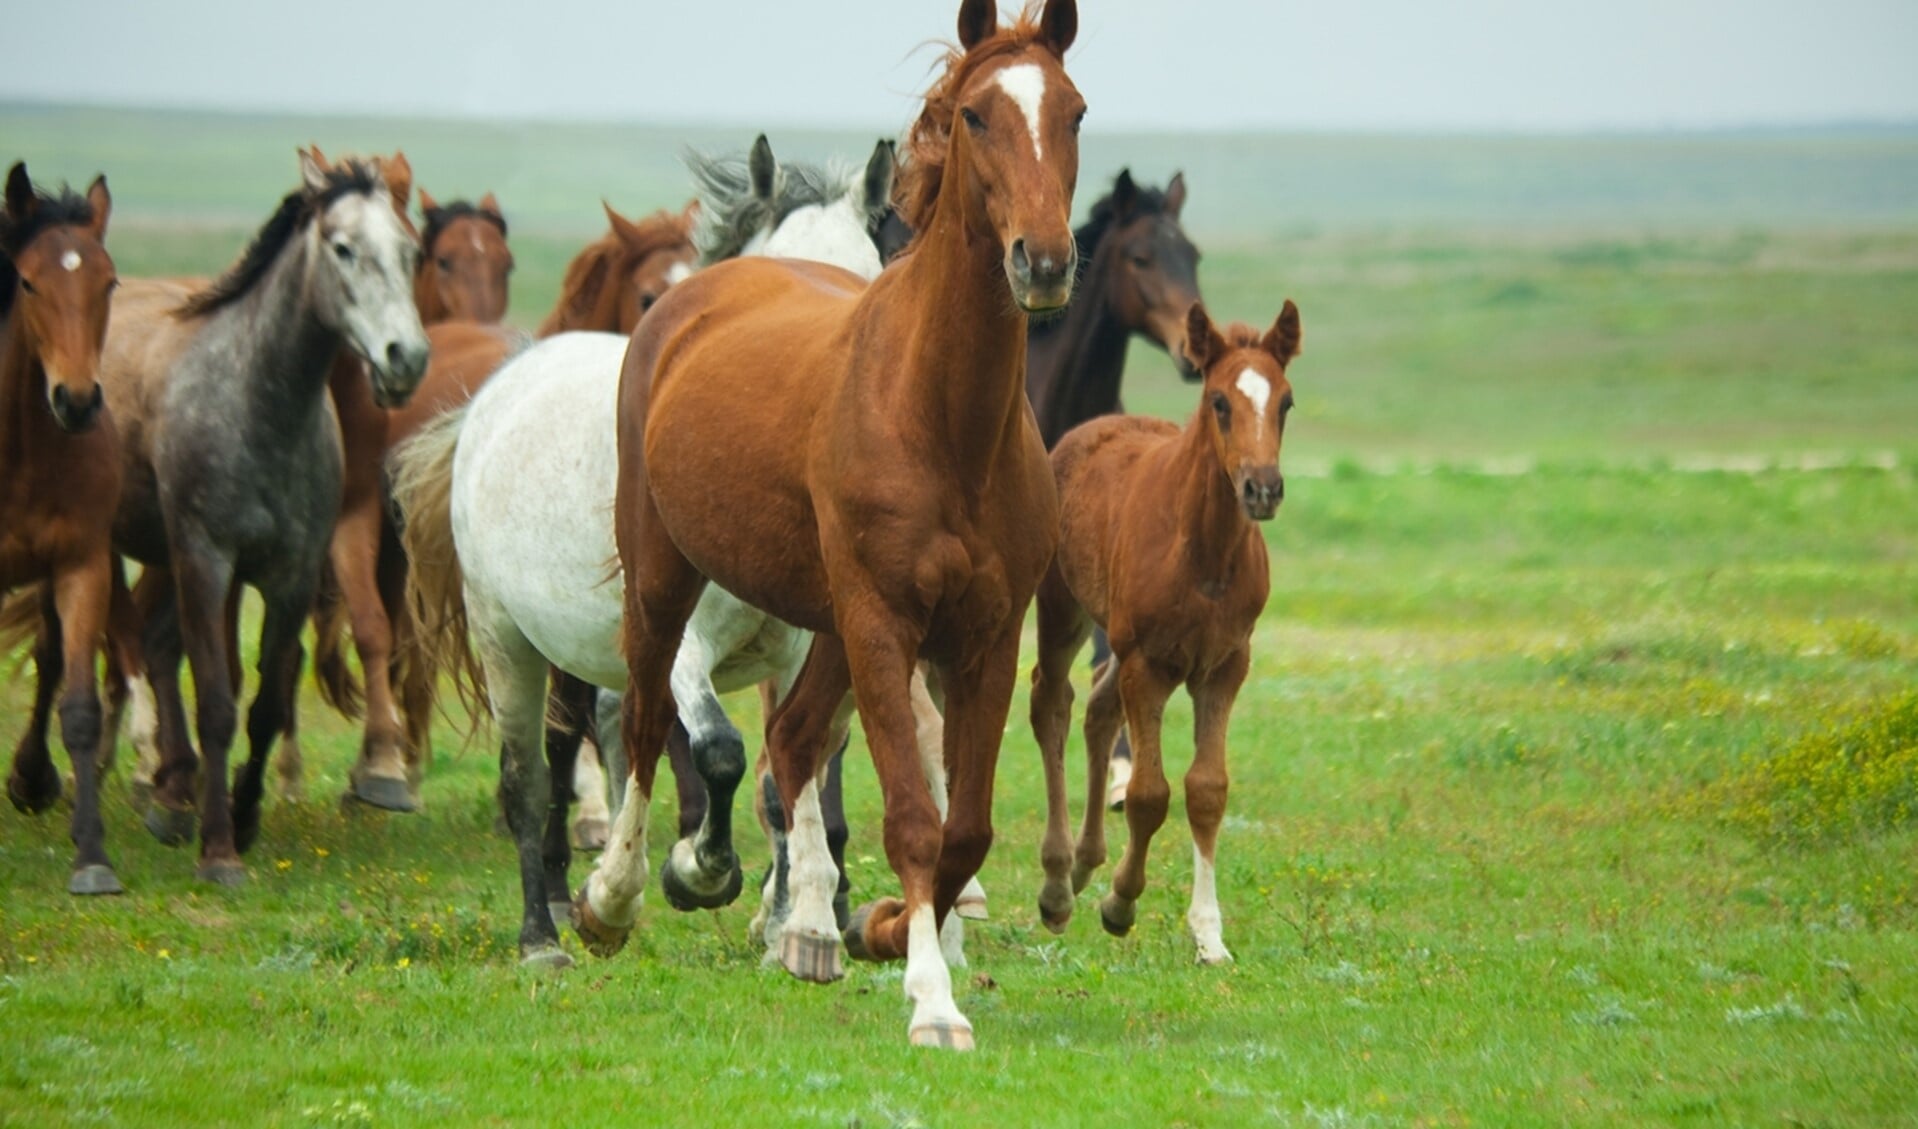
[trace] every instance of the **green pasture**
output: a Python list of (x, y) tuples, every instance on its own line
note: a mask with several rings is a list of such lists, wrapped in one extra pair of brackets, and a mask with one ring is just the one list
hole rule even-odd
[[(1275, 583), (1230, 742), (1233, 788), (1218, 868), (1230, 968), (1196, 968), (1183, 922), (1192, 862), (1180, 803), (1155, 844), (1140, 922), (1125, 940), (1101, 933), (1091, 892), (1061, 938), (1037, 924), (1042, 788), (1021, 679), (1003, 749), (986, 881), (994, 920), (971, 929), (958, 994), (980, 1048), (965, 1058), (909, 1050), (899, 967), (855, 966), (833, 987), (804, 986), (763, 965), (744, 935), (754, 896), (717, 913), (676, 915), (654, 891), (629, 948), (556, 977), (516, 967), (518, 896), (512, 850), (494, 831), (492, 755), (441, 727), (423, 815), (392, 817), (338, 807), (356, 732), (304, 694), (309, 801), (271, 801), (244, 890), (195, 885), (191, 854), (155, 845), (126, 797), (126, 768), (107, 783), (109, 845), (129, 894), (85, 903), (67, 897), (64, 817), (0, 820), (0, 1125), (796, 1124), (801, 1125), (1918, 1125), (1918, 442), (1918, 224), (1908, 135), (1590, 140), (1259, 139), (1245, 159), (1216, 155), (1230, 138), (1102, 140), (1087, 185), (1129, 160), (1151, 180), (1185, 166), (1197, 213), (1207, 300), (1221, 316), (1266, 321), (1293, 296), (1307, 330), (1286, 454), (1288, 501), (1268, 531)], [(629, 212), (679, 201), (667, 141), (584, 155), (616, 127), (460, 128), (436, 151), (430, 123), (334, 123), (0, 109), (0, 138), (57, 176), (112, 175), (118, 205), (109, 243), (124, 274), (215, 272), (292, 178), (291, 145), (405, 147), (436, 195), (497, 190), (515, 220), (515, 321), (536, 321), (604, 193)], [(848, 778), (855, 901), (892, 892), (869, 763), (856, 739)], [(1153, 350), (1134, 354), (1129, 406), (1183, 418), (1195, 394)], [(175, 150), (233, 168), (270, 151), (241, 194), (199, 183)], [(0, 677), (0, 729), (10, 743), (25, 718), (25, 676)], [(1173, 774), (1188, 757), (1190, 712), (1178, 699), (1167, 722)], [(652, 858), (669, 845), (670, 800), (653, 821)], [(1384, 173), (1427, 170), (1435, 199)], [(745, 835), (749, 875), (766, 849)]]

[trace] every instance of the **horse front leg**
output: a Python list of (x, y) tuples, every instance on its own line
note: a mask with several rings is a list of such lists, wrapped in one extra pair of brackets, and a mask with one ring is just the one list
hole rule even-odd
[(237, 725), (234, 661), (227, 648), (226, 610), (233, 581), (233, 565), (223, 554), (190, 531), (170, 529), (181, 638), (194, 681), (199, 742), (203, 759), (199, 805), (201, 849), (196, 878), (222, 885), (239, 885), (247, 876), (236, 847), (234, 823), (228, 800), (228, 760)]
[(1151, 839), (1164, 822), (1169, 805), (1169, 789), (1164, 772), (1161, 751), (1163, 709), (1174, 685), (1155, 673), (1143, 656), (1136, 653), (1116, 656), (1119, 691), (1133, 745), (1133, 773), (1127, 788), (1124, 809), (1129, 831), (1128, 840), (1113, 877), (1112, 890), (1100, 904), (1102, 926), (1114, 936), (1123, 936), (1132, 928), (1136, 913), (1136, 904), (1146, 885), (1145, 862)]
[(1195, 758), (1184, 780), (1188, 820), (1194, 840), (1194, 871), (1192, 895), (1187, 920), (1196, 945), (1199, 964), (1229, 963), (1233, 957), (1222, 941), (1222, 917), (1217, 900), (1215, 863), (1218, 832), (1225, 812), (1229, 787), (1226, 739), (1231, 710), (1249, 669), (1249, 651), (1239, 650), (1214, 671), (1188, 685), (1194, 703)]
[(692, 628), (685, 633), (674, 662), (671, 685), (680, 725), (684, 727), (691, 760), (706, 793), (705, 811), (693, 835), (676, 841), (661, 871), (661, 887), (670, 905), (680, 911), (720, 908), (736, 899), (742, 887), (741, 867), (732, 842), (732, 801), (746, 768), (743, 738), (723, 710), (709, 676), (715, 661), (695, 614)]
[(570, 967), (573, 961), (560, 949), (552, 902), (564, 897), (565, 885), (548, 888), (545, 841), (552, 822), (552, 778), (542, 748), (548, 688), (548, 665), (525, 638), (509, 627), (498, 630), (478, 629), (476, 636), (493, 716), (501, 738), (499, 795), (515, 845), (522, 892), (522, 923), (518, 941), (522, 965), (558, 969)]
[(843, 649), (835, 637), (815, 636), (797, 678), (768, 721), (768, 753), (772, 767), (771, 781), (762, 784), (762, 797), (780, 806), (771, 821), (784, 830), (782, 854), (775, 854), (775, 867), (785, 864), (785, 895), (789, 906), (782, 925), (776, 922), (765, 931), (769, 952), (796, 978), (822, 984), (842, 977), (841, 926), (833, 908), (841, 869), (834, 863), (821, 797), (830, 762), (823, 751), (843, 746), (850, 718), (850, 676)]
[(293, 722), (299, 676), (305, 655), (300, 640), (301, 626), (313, 604), (317, 580), (312, 583), (264, 593), (265, 605), (258, 656), (259, 686), (246, 720), (249, 754), (233, 790), (233, 814), (236, 849), (247, 852), (257, 838), (266, 770), (277, 741), (290, 730)]
[[(177, 587), (170, 567), (148, 566), (134, 590), (134, 601), (142, 610), (149, 696), (133, 688), (134, 740), (140, 758), (135, 781), (136, 796), (141, 772), (150, 782), (143, 821), (151, 836), (166, 846), (180, 846), (192, 840), (198, 831), (197, 794), (198, 761), (189, 731), (179, 682), (183, 648)], [(142, 705), (150, 705), (151, 726), (143, 725)], [(150, 744), (142, 744), (142, 732), (150, 732)]]
[(546, 899), (556, 925), (570, 919), (567, 875), (573, 847), (569, 838), (569, 817), (572, 804), (578, 797), (574, 789), (576, 762), (581, 756), (581, 746), (594, 712), (595, 688), (555, 667), (549, 670), (544, 741), (549, 793), (541, 848)]
[(32, 652), (35, 674), (35, 693), (26, 729), (17, 745), (7, 783), (7, 796), (18, 811), (32, 815), (44, 813), (59, 800), (62, 790), (61, 778), (51, 756), (48, 735), (53, 705), (62, 677), (62, 638), (53, 585), (44, 585), (40, 601), (41, 623)]
[(1056, 571), (1049, 574), (1038, 592), (1038, 656), (1031, 676), (1030, 721), (1041, 756), (1046, 791), (1047, 821), (1040, 852), (1044, 880), (1038, 901), (1041, 921), (1051, 932), (1062, 933), (1071, 919), (1075, 889), (1068, 881), (1072, 859), (1064, 755), (1070, 729), (1072, 700), (1071, 666), (1085, 639), (1089, 622)]
[(104, 829), (99, 806), (99, 768), (96, 760), (100, 744), (102, 715), (98, 687), (97, 654), (105, 632), (111, 596), (113, 573), (105, 553), (83, 567), (59, 574), (53, 585), (64, 661), (64, 692), (59, 707), (62, 734), (73, 768), (77, 788), (70, 830), (76, 853), (67, 890), (74, 895), (120, 894), (124, 890), (104, 849)]

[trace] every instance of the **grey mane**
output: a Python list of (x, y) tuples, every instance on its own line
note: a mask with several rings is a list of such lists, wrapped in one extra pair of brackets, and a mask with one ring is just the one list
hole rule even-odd
[(693, 177), (700, 210), (693, 237), (702, 267), (738, 255), (755, 235), (776, 227), (797, 210), (808, 206), (832, 204), (861, 192), (861, 181), (851, 167), (835, 161), (823, 166), (805, 162), (778, 162), (772, 201), (755, 197), (750, 184), (749, 159), (745, 154), (710, 156), (689, 150), (682, 155)]

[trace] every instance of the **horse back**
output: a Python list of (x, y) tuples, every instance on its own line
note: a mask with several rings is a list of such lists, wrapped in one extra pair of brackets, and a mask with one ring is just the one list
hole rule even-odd
[[(1181, 429), (1168, 421), (1149, 417), (1113, 415), (1100, 417), (1074, 428), (1062, 437), (1050, 456), (1060, 504), (1060, 538), (1055, 561), (1062, 577), (1089, 615), (1106, 627), (1110, 612), (1114, 552), (1137, 510), (1130, 497), (1135, 482), (1141, 481), (1141, 462), (1149, 463), (1176, 443)], [(1147, 514), (1146, 519), (1164, 516)]]
[(114, 293), (100, 374), (106, 405), (116, 423), (123, 481), (115, 533), (128, 553), (151, 563), (166, 559), (153, 458), (154, 442), (162, 423), (162, 410), (169, 375), (196, 335), (200, 320), (175, 318), (174, 311), (204, 284), (200, 279), (126, 279)]

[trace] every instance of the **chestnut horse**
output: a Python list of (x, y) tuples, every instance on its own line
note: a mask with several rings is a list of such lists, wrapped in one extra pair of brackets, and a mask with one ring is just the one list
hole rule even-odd
[(691, 234), (699, 207), (692, 201), (678, 214), (662, 209), (639, 221), (628, 219), (601, 202), (610, 224), (609, 232), (582, 250), (567, 266), (556, 307), (540, 325), (538, 334), (541, 338), (572, 330), (630, 333), (639, 320), (670, 286), (692, 272), (696, 256)]
[(0, 222), (0, 593), (42, 581), (40, 643), (33, 648), (39, 681), (34, 724), (15, 756), (7, 784), (8, 797), (22, 812), (43, 813), (59, 798), (62, 784), (46, 747), (45, 719), (54, 691), (64, 682), (58, 713), (77, 785), (70, 832), (76, 848), (68, 888), (75, 895), (122, 893), (105, 848), (98, 789), (102, 719), (95, 657), (105, 635), (117, 562), (111, 547), (112, 524), (122, 485), (117, 434), (98, 381), (116, 267), (102, 245), (112, 202), (103, 176), (95, 179), (84, 197), (36, 193), (24, 163), (16, 163), (6, 179)]
[[(1228, 961), (1216, 894), (1214, 852), (1227, 798), (1226, 739), (1230, 710), (1249, 667), (1251, 634), (1268, 595), (1267, 548), (1257, 523), (1272, 519), (1284, 494), (1278, 456), (1293, 395), (1285, 373), (1302, 342), (1298, 312), (1290, 300), (1265, 335), (1241, 324), (1219, 331), (1198, 303), (1191, 308), (1185, 333), (1185, 351), (1203, 375), (1201, 405), (1184, 429), (1163, 420), (1116, 416), (1090, 422), (1067, 434), (1051, 455), (1063, 513), (1057, 557), (1038, 593), (1038, 658), (1033, 675), (1031, 719), (1045, 767), (1048, 820), (1041, 856), (1046, 878), (1039, 902), (1042, 919), (1054, 932), (1064, 930), (1075, 895), (1107, 857), (1103, 831), (1106, 763), (1122, 717), (1132, 730), (1136, 764), (1124, 799), (1129, 838), (1100, 913), (1105, 929), (1118, 936), (1130, 930), (1144, 885), (1147, 847), (1166, 817), (1169, 801), (1160, 743), (1164, 704), (1184, 684), (1195, 708), (1195, 755), (1185, 779), (1187, 813), (1195, 846), (1192, 900), (1187, 918), (1202, 964)], [(1086, 818), (1075, 850), (1068, 840), (1063, 759), (1071, 708), (1070, 666), (1095, 623), (1109, 631), (1115, 657), (1102, 668), (1089, 697), (1084, 725), (1089, 769)]]
[[(938, 934), (991, 844), (991, 787), (1014, 682), (1022, 615), (1052, 555), (1058, 519), (1055, 489), (1024, 392), (1027, 314), (1067, 304), (1077, 263), (1069, 221), (1084, 104), (1062, 65), (1077, 26), (1076, 0), (1048, 0), (1041, 16), (1001, 28), (991, 0), (963, 0), (958, 41), (910, 133), (900, 196), (916, 241), (869, 287), (839, 269), (790, 260), (742, 259), (716, 265), (669, 292), (635, 331), (621, 373), (616, 534), (626, 578), (624, 642), (630, 679), (624, 729), (633, 781), (606, 854), (573, 903), (577, 931), (595, 953), (615, 952), (633, 927), (645, 881), (645, 823), (658, 758), (676, 711), (667, 687), (682, 629), (709, 580), (790, 624), (818, 632), (797, 683), (772, 719), (772, 759), (793, 853), (794, 904), (780, 959), (798, 977), (828, 981), (840, 975), (839, 935), (829, 906), (833, 879), (819, 818), (818, 779), (828, 738), (855, 699), (883, 788), (885, 850), (905, 893), (858, 909), (845, 935), (854, 956), (905, 960), (911, 1043), (967, 1049), (972, 1029), (956, 1005)], [(943, 822), (921, 767), (908, 685), (920, 657), (931, 659), (946, 690), (945, 755), (952, 790)]]
[[(238, 856), (256, 835), (265, 764), (290, 717), (301, 656), (298, 627), (309, 613), (341, 501), (342, 477), (337, 431), (325, 399), (329, 371), (343, 344), (366, 359), (376, 402), (404, 403), (426, 367), (427, 344), (409, 288), (419, 246), (378, 163), (346, 160), (330, 167), (303, 151), (301, 187), (285, 198), (238, 263), (211, 286), (194, 294), (178, 283), (150, 282), (125, 287), (117, 299), (101, 372), (107, 397), (122, 431), (126, 483), (115, 528), (116, 547), (150, 565), (170, 565), (173, 589), (157, 593), (144, 627), (163, 755), (147, 816), (148, 828), (167, 842), (182, 841), (196, 823), (195, 766), (177, 680), (183, 650), (193, 666), (204, 768), (196, 811), (202, 837), (198, 877), (229, 885), (246, 876)], [(250, 755), (228, 801), (227, 756), (236, 728), (236, 656), (226, 616), (241, 583), (259, 588), (266, 606), (260, 649), (261, 687), (246, 721)]]

